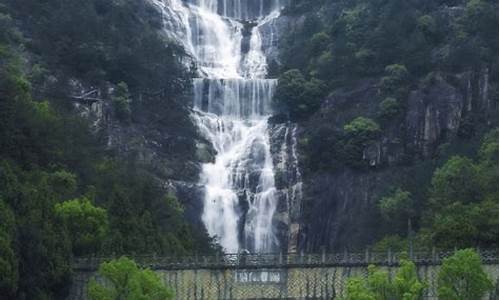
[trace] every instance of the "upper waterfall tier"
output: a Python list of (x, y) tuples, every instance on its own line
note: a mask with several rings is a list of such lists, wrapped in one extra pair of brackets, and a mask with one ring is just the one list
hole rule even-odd
[[(167, 34), (182, 43), (187, 52), (191, 55), (198, 68), (200, 77), (215, 78), (265, 78), (267, 71), (267, 63), (262, 47), (263, 42), (260, 30), (261, 26), (279, 16), (279, 0), (237, 1), (191, 0), (184, 4), (181, 0), (152, 0), (163, 12), (164, 27)], [(259, 7), (259, 12), (255, 21), (244, 22), (230, 14), (226, 18), (219, 8), (230, 7), (237, 4), (242, 7)], [(247, 9), (241, 9), (243, 14), (248, 14)]]
[(254, 20), (262, 18), (268, 15), (273, 11), (279, 9), (281, 0), (188, 0), (188, 2), (225, 17), (240, 20)]

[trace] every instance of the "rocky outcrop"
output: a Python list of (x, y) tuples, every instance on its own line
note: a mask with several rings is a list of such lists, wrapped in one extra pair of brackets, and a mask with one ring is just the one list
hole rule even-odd
[(277, 231), (276, 235), (280, 241), (281, 251), (286, 252), (293, 252), (297, 251), (299, 221), (302, 213), (302, 175), (299, 167), (297, 137), (298, 124), (290, 123), (280, 123), (274, 124), (271, 122), (269, 130), (270, 131), (271, 151), (275, 168), (275, 175), (277, 199), (278, 203), (273, 222)]
[[(72, 90), (70, 94), (78, 96), (71, 98), (78, 113), (86, 118), (93, 124), (93, 128), (97, 135), (101, 136), (109, 149), (118, 155), (139, 165), (152, 174), (167, 193), (175, 194), (183, 205), (186, 218), (203, 231), (203, 225), (201, 221), (203, 189), (198, 184), (198, 179), (202, 162), (212, 161), (214, 157), (214, 151), (209, 143), (199, 136), (189, 118), (190, 110), (181, 104), (173, 102), (162, 104), (170, 106), (159, 109), (155, 102), (163, 99), (147, 99), (143, 97), (134, 97), (134, 101), (143, 100), (142, 104), (132, 105), (132, 121), (128, 122), (120, 120), (115, 116), (112, 101), (113, 85), (110, 84), (104, 88), (89, 86), (77, 80), (72, 80)], [(82, 95), (88, 95), (89, 91), (94, 91), (89, 99), (78, 99)], [(168, 110), (171, 114), (162, 116), (162, 110)], [(170, 119), (174, 115), (178, 119)]]
[[(488, 69), (457, 74), (432, 74), (411, 88), (401, 114), (389, 122), (382, 124), (382, 133), (379, 138), (365, 148), (359, 160), (365, 160), (366, 168), (355, 168), (345, 165), (324, 171), (304, 169), (302, 211), (299, 219), (300, 227), (297, 248), (306, 251), (319, 251), (324, 248), (329, 251), (348, 249), (360, 249), (380, 239), (383, 234), (392, 231), (384, 227), (376, 205), (381, 196), (393, 186), (414, 185), (415, 193), (425, 194), (424, 183), (428, 184), (435, 163), (432, 159), (438, 155), (443, 145), (458, 142), (466, 143), (470, 139), (479, 139), (478, 125), (483, 131), (497, 126), (498, 99), (494, 99), (489, 91), (496, 88), (496, 84), (488, 80)], [(307, 139), (310, 133), (327, 124), (341, 131), (344, 124), (356, 117), (363, 116), (376, 119), (380, 94), (378, 79), (358, 81), (351, 86), (337, 90), (324, 101), (321, 109), (306, 122), (301, 123), (298, 131), (299, 139)], [(470, 126), (470, 118), (475, 118), (477, 126)], [(299, 148), (302, 155), (305, 155), (304, 149)], [(425, 197), (417, 194), (416, 198)]]

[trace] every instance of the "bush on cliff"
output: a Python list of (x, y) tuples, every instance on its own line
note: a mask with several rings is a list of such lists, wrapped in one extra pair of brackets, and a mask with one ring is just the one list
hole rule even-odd
[(276, 107), (280, 110), (288, 114), (292, 120), (301, 119), (308, 116), (319, 108), (320, 103), (325, 92), (325, 88), (323, 82), (314, 78), (307, 80), (301, 72), (297, 69), (293, 69), (285, 72), (279, 77), (275, 95), (273, 100)]

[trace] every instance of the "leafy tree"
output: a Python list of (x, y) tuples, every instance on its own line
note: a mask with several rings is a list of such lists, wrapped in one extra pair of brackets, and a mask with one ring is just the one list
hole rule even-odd
[(92, 253), (95, 253), (106, 236), (108, 225), (107, 214), (106, 210), (95, 206), (91, 203), (89, 199), (83, 198), (66, 201), (55, 205), (55, 212), (69, 232), (72, 242), (73, 252), (77, 255)]
[(379, 110), (378, 114), (381, 119), (385, 121), (390, 119), (396, 115), (401, 111), (401, 106), (400, 104), (395, 98), (391, 97), (386, 97), (379, 105)]
[(419, 280), (416, 267), (414, 263), (408, 260), (402, 260), (401, 265), (398, 271), (393, 280), (397, 297), (397, 299), (410, 300), (417, 300), (422, 299), (424, 289), (426, 285)]
[(60, 170), (50, 174), (49, 183), (53, 188), (55, 193), (59, 194), (62, 198), (66, 198), (72, 195), (76, 191), (77, 187), (77, 176), (74, 174), (65, 170)]
[(484, 136), (482, 143), (478, 152), (479, 161), (476, 166), (478, 179), (481, 191), (485, 198), (494, 199), (498, 198), (498, 174), (499, 176), (498, 167), (498, 155), (499, 151), (498, 142), (498, 129), (495, 129)]
[(346, 295), (343, 300), (377, 300), (374, 294), (367, 285), (366, 280), (360, 277), (353, 277), (348, 279), (346, 286)]
[(389, 195), (381, 198), (378, 204), (379, 209), (383, 217), (386, 221), (395, 222), (392, 224), (398, 224), (397, 221), (400, 220), (405, 220), (407, 224), (408, 235), (411, 239), (413, 233), (413, 229), (412, 220), (415, 217), (416, 211), (415, 205), (410, 193), (401, 189), (402, 188), (398, 188)]
[(134, 261), (122, 256), (121, 258), (102, 264), (99, 268), (98, 274), (104, 281), (104, 283), (100, 283), (93, 279), (89, 282), (88, 289), (90, 299), (95, 300), (122, 300), (155, 299), (160, 300), (173, 299), (174, 295), (171, 289), (163, 285), (160, 278), (152, 271), (148, 269), (140, 269)]
[(445, 163), (445, 165), (435, 171), (432, 179), (432, 183), (430, 201), (436, 207), (442, 207), (455, 202), (464, 203), (468, 203), (477, 201), (480, 195), (478, 182), (477, 181), (477, 171), (473, 163), (473, 161), (467, 158), (458, 156), (454, 156)]
[(343, 155), (345, 161), (350, 165), (354, 167), (365, 167), (367, 164), (363, 157), (364, 152), (367, 146), (369, 146), (378, 136), (380, 132), (380, 127), (374, 120), (363, 117), (358, 117), (343, 126), (344, 134), (342, 155)]
[(393, 279), (387, 271), (383, 271), (372, 265), (368, 267), (368, 277), (365, 279), (358, 277), (349, 278), (347, 285), (347, 296), (343, 299), (350, 300), (417, 300), (422, 299), (423, 291), (426, 285), (418, 279), (415, 263), (407, 260), (402, 260), (401, 265)]
[(454, 203), (432, 213), (432, 220), (430, 225), (431, 235), (435, 245), (448, 249), (459, 247), (477, 246), (490, 247), (498, 243), (498, 217), (496, 212), (498, 211), (498, 201), (482, 201), (484, 202), (466, 204), (458, 203)]
[(387, 271), (382, 270), (372, 265), (368, 267), (368, 271), (367, 284), (369, 288), (377, 300), (378, 299), (394, 299), (396, 293), (394, 285), (391, 280), (390, 275)]
[(381, 82), (382, 88), (386, 93), (393, 93), (406, 84), (409, 78), (409, 73), (407, 69), (404, 65), (394, 64), (393, 65), (389, 65), (385, 68), (385, 72), (386, 76), (383, 77)]
[(327, 49), (328, 46), (330, 42), (330, 38), (328, 34), (324, 32), (318, 32), (320, 33), (316, 33), (311, 37), (310, 44), (310, 52), (308, 56), (312, 57), (310, 56), (318, 55)]
[(424, 15), (419, 17), (417, 21), (417, 25), (420, 30), (426, 34), (431, 35), (435, 34), (437, 30), (436, 25), (437, 27), (436, 22), (434, 18), (432, 16), (428, 15)]
[(344, 126), (344, 130), (349, 134), (355, 136), (361, 137), (366, 140), (372, 138), (378, 134), (380, 130), (380, 126), (376, 122), (371, 119), (363, 117), (358, 117), (353, 120)]
[(400, 216), (409, 217), (414, 214), (414, 204), (410, 193), (402, 190), (401, 188), (397, 188), (391, 195), (384, 197), (379, 201), (378, 206), (384, 218), (388, 220), (393, 220)]
[(438, 291), (439, 299), (448, 300), (472, 300), (481, 299), (485, 293), (493, 288), (493, 284), (483, 269), (480, 256), (472, 249), (458, 250), (454, 255), (444, 260), (438, 275)]
[(324, 86), (323, 82), (317, 79), (306, 80), (302, 73), (298, 69), (294, 69), (285, 72), (280, 76), (274, 97), (274, 102), (278, 108), (289, 113), (290, 117), (293, 119), (302, 118), (310, 114), (319, 108), (321, 98), (324, 94)]

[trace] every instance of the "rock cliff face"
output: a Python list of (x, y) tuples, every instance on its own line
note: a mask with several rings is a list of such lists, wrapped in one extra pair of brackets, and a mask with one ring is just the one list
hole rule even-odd
[[(430, 171), (420, 172), (428, 165), (433, 163), (431, 159), (436, 157), (445, 145), (460, 142), (464, 143), (475, 138), (475, 129), (470, 127), (470, 118), (482, 118), (481, 126), (490, 127), (496, 126), (496, 113), (498, 109), (498, 100), (492, 97), (491, 89), (497, 85), (488, 81), (488, 69), (484, 67), (481, 71), (458, 74), (434, 74), (411, 89), (401, 116), (383, 126), (383, 131), (380, 137), (363, 151), (363, 156), (358, 159), (367, 161), (367, 168), (359, 169), (343, 166), (330, 171), (307, 170), (304, 174), (303, 210), (300, 216), (300, 229), (297, 248), (305, 251), (336, 250), (363, 248), (379, 239), (384, 230), (381, 218), (377, 211), (376, 203), (383, 193), (392, 186), (413, 182), (416, 193), (426, 194), (424, 189), (418, 186), (418, 182), (428, 182), (431, 175)], [(337, 90), (324, 100), (322, 107), (309, 121), (300, 124), (298, 132), (299, 140), (324, 124), (328, 124), (338, 130), (347, 122), (359, 116), (376, 118), (379, 91), (378, 80), (361, 80), (349, 87)]]
[[(124, 122), (119, 120), (114, 116), (112, 100), (113, 85), (99, 89), (74, 80), (72, 95), (84, 95), (89, 91), (95, 90), (93, 97), (100, 100), (96, 101), (79, 100), (74, 102), (77, 111), (92, 122), (96, 133), (104, 138), (110, 151), (144, 167), (155, 177), (166, 192), (175, 194), (184, 207), (186, 218), (200, 229), (204, 231), (201, 219), (203, 190), (198, 181), (201, 163), (213, 159), (213, 149), (196, 131), (189, 116), (190, 110), (181, 103), (164, 101), (160, 98), (147, 100), (143, 98), (145, 102), (136, 104), (133, 108), (133, 122)], [(175, 120), (161, 114), (166, 109), (170, 110), (168, 116), (176, 116)], [(159, 102), (167, 107), (158, 109)]]
[[(324, 249), (328, 251), (363, 248), (379, 239), (386, 230), (383, 226), (376, 205), (379, 198), (389, 187), (411, 182), (414, 186), (412, 193), (424, 195), (426, 191), (420, 187), (429, 181), (432, 168), (427, 168), (445, 145), (477, 138), (474, 126), (470, 125), (473, 118), (481, 118), (484, 128), (497, 126), (498, 99), (495, 99), (497, 85), (489, 80), (491, 71), (485, 67), (479, 70), (456, 74), (435, 73), (412, 86), (399, 115), (384, 125), (380, 137), (364, 149), (360, 161), (366, 162), (366, 168), (353, 168), (345, 165), (318, 170), (305, 167), (305, 150), (304, 145), (311, 134), (324, 126), (340, 131), (346, 123), (359, 116), (376, 118), (380, 100), (380, 78), (363, 79), (336, 90), (323, 100), (321, 108), (308, 120), (295, 124), (273, 118), (269, 127), (278, 201), (278, 206), (273, 221), (282, 251), (299, 251), (314, 252)], [(177, 121), (162, 122), (161, 116), (156, 116), (153, 123), (150, 117), (155, 115), (154, 108), (144, 104), (138, 111), (137, 122), (131, 125), (122, 124), (113, 118), (108, 89), (100, 93), (107, 101), (88, 104), (78, 104), (80, 110), (96, 123), (96, 128), (104, 129), (110, 148), (116, 149), (123, 155), (130, 155), (150, 168), (164, 184), (166, 190), (175, 192), (184, 205), (187, 218), (202, 227), (201, 214), (203, 207), (203, 187), (198, 184), (201, 163), (213, 161), (214, 151), (207, 141), (200, 137), (189, 120), (189, 110), (179, 111), (181, 119)], [(300, 16), (282, 16), (261, 26), (262, 45), (269, 63), (270, 71), (269, 77), (275, 77), (280, 60), (279, 38), (287, 31), (301, 26), (305, 18)], [(75, 84), (75, 93), (82, 93), (90, 89)], [(247, 36), (243, 43), (243, 47), (250, 42)]]

